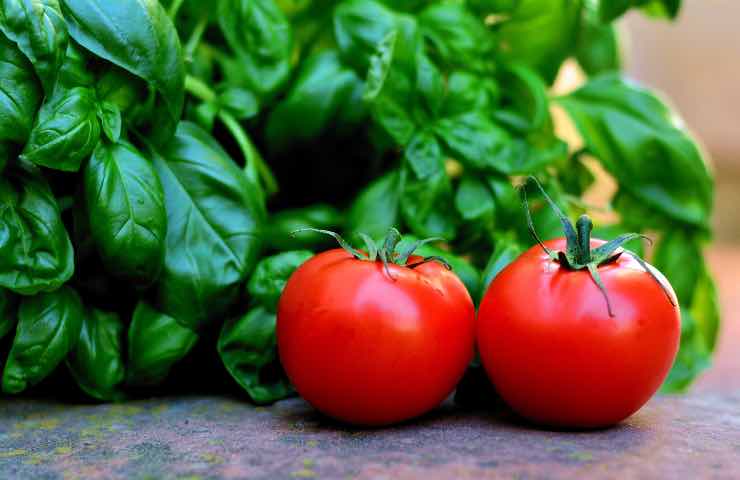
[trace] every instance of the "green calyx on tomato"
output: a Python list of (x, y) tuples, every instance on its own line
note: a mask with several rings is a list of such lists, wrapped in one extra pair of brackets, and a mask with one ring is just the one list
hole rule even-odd
[(621, 247), (626, 243), (633, 240), (642, 238), (651, 243), (651, 239), (643, 234), (635, 233), (628, 233), (622, 234), (598, 247), (592, 249), (590, 245), (593, 224), (588, 215), (584, 214), (579, 217), (574, 228), (572, 223), (546, 192), (535, 176), (529, 176), (528, 181), (533, 181), (537, 186), (548, 204), (562, 222), (566, 243), (566, 251), (554, 251), (546, 247), (536, 232), (527, 201), (526, 187), (528, 182), (521, 187), (522, 197), (529, 231), (548, 256), (565, 268), (572, 270), (578, 270), (587, 269), (602, 293), (606, 302), (609, 316), (614, 317), (610, 299), (598, 271), (598, 267), (614, 262), (625, 252), (636, 260), (662, 289), (671, 305), (675, 304), (668, 289), (647, 265), (645, 261), (635, 253)]
[(383, 263), (386, 273), (392, 278), (388, 264), (394, 264), (413, 269), (425, 263), (435, 261), (452, 271), (451, 265), (440, 256), (434, 255), (424, 257), (419, 261), (407, 265), (408, 260), (415, 251), (423, 245), (432, 242), (445, 240), (440, 237), (432, 237), (414, 241), (400, 251), (395, 251), (402, 239), (401, 234), (395, 227), (391, 227), (383, 241), (379, 244), (368, 235), (364, 233), (357, 233), (366, 245), (367, 253), (356, 249), (337, 233), (332, 231), (313, 228), (304, 228), (293, 231), (292, 235), (307, 230), (332, 236), (344, 250), (353, 255), (356, 259), (373, 262), (379, 260)]

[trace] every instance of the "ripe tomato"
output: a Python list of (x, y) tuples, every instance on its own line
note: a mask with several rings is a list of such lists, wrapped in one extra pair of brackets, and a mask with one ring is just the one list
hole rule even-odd
[[(278, 305), (277, 336), (280, 359), (288, 376), (302, 397), (323, 413), (342, 421), (364, 425), (382, 425), (401, 421), (421, 415), (439, 405), (455, 388), (473, 355), (475, 309), (469, 294), (458, 277), (435, 261), (412, 268), (389, 263), (387, 273), (381, 262), (356, 259), (345, 250), (335, 249), (314, 256), (295, 271), (287, 283)], [(421, 257), (411, 256), (406, 265), (420, 261)]]
[[(482, 362), (499, 395), (519, 414), (538, 423), (571, 427), (602, 427), (620, 422), (642, 407), (661, 385), (673, 362), (679, 345), (680, 317), (675, 294), (666, 280), (654, 267), (650, 267), (657, 278), (653, 278), (636, 259), (626, 254), (598, 267), (598, 273), (610, 300), (613, 316), (609, 316), (604, 295), (586, 269), (568, 269), (535, 245), (502, 271), (491, 284), (480, 306), (477, 327), (477, 340)], [(566, 239), (558, 239), (543, 243), (548, 248), (555, 251), (566, 251)], [(602, 240), (590, 240), (591, 249), (604, 244)]]

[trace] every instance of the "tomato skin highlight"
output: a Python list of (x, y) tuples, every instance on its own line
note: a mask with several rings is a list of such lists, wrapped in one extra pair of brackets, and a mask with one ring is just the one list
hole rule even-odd
[[(289, 378), (303, 398), (325, 414), (348, 423), (371, 426), (386, 425), (419, 416), (438, 406), (453, 390), (473, 356), (475, 309), (469, 294), (458, 277), (436, 262), (429, 262), (412, 269), (397, 265), (388, 265), (393, 279), (389, 278), (381, 262), (358, 261), (341, 248), (315, 255), (295, 271), (285, 287), (278, 306), (277, 337), (280, 359)], [(417, 256), (411, 256), (408, 265), (422, 259)]]
[[(489, 286), (479, 309), (477, 325), (477, 343), (484, 368), (499, 394), (520, 415), (536, 423), (560, 427), (595, 428), (617, 424), (640, 409), (658, 389), (669, 372), (678, 350), (680, 337), (680, 313), (675, 293), (659, 271), (652, 269), (668, 289), (675, 305), (671, 304), (658, 283), (629, 255), (624, 254), (612, 263), (597, 268), (613, 306), (615, 317), (609, 317), (604, 296), (586, 270), (572, 271), (562, 267), (535, 245), (504, 269)], [(566, 250), (565, 238), (544, 242), (552, 251)], [(591, 243), (592, 248), (606, 242), (594, 239)]]

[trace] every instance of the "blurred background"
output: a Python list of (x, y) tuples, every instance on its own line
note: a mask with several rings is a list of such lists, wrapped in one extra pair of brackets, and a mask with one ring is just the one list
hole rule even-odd
[(729, 382), (740, 385), (740, 274), (740, 139), (740, 31), (737, 20), (740, 16), (740, 2), (733, 0), (687, 0), (676, 23), (652, 21), (639, 14), (629, 13), (621, 26), (626, 35), (626, 72), (632, 77), (666, 94), (690, 127), (702, 141), (714, 164), (716, 180), (715, 210), (714, 215), (715, 242), (708, 252), (710, 265), (716, 276), (720, 294), (723, 324), (713, 368), (700, 378), (694, 388), (698, 390)]
[(676, 22), (652, 21), (634, 12), (627, 15), (621, 26), (626, 35), (626, 70), (630, 76), (666, 94), (691, 128), (703, 142), (714, 163), (717, 183), (714, 223), (716, 242), (740, 244), (740, 216), (737, 211), (740, 204), (740, 30), (737, 25), (740, 14), (740, 3), (736, 0), (687, 0)]

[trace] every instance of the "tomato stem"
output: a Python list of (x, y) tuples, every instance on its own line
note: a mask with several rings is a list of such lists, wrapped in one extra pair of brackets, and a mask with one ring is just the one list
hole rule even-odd
[(351, 254), (355, 259), (366, 261), (381, 261), (388, 276), (395, 280), (390, 271), (389, 265), (394, 264), (412, 269), (427, 262), (435, 261), (441, 264), (448, 270), (452, 270), (451, 265), (440, 256), (427, 256), (418, 262), (407, 264), (409, 258), (417, 248), (425, 244), (434, 241), (444, 241), (439, 237), (433, 237), (414, 241), (399, 252), (395, 251), (403, 238), (400, 233), (395, 227), (390, 228), (384, 240), (380, 246), (368, 235), (362, 232), (358, 234), (365, 244), (367, 249), (367, 254), (356, 249), (337, 233), (331, 231), (307, 227), (296, 230), (290, 234), (294, 235), (300, 232), (310, 231), (332, 236), (344, 250)]
[(624, 243), (638, 239), (644, 239), (652, 243), (647, 236), (637, 233), (625, 233), (597, 247), (592, 249), (590, 243), (593, 223), (587, 214), (582, 215), (578, 218), (575, 228), (568, 218), (551, 198), (536, 178), (530, 175), (528, 182), (533, 181), (539, 189), (543, 197), (561, 221), (566, 239), (566, 251), (554, 252), (545, 245), (536, 232), (527, 200), (526, 183), (521, 187), (523, 204), (529, 230), (533, 237), (547, 255), (566, 269), (575, 270), (587, 269), (595, 283), (603, 294), (610, 317), (614, 316), (607, 290), (598, 273), (598, 267), (615, 261), (625, 252), (632, 256), (660, 286), (672, 305), (676, 305), (666, 285), (658, 278), (645, 261), (634, 253), (622, 248)]

